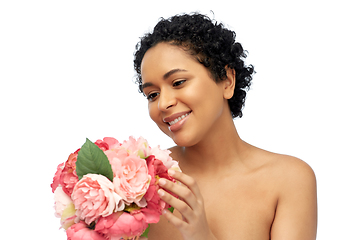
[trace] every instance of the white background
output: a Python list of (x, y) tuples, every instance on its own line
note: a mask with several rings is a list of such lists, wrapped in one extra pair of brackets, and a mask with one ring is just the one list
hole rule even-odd
[(131, 135), (146, 137), (152, 146), (159, 144), (163, 148), (171, 147), (174, 143), (160, 132), (147, 115), (147, 101), (137, 91), (132, 63), (134, 48), (140, 37), (154, 26), (160, 17), (168, 17), (178, 13), (198, 11), (218, 20), (237, 33), (237, 39), (249, 53), (248, 63), (253, 64), (257, 72), (247, 99), (243, 118), (235, 121), (242, 139), (254, 145), (272, 151), (297, 156), (311, 165), (317, 175), (318, 187), (319, 215), (318, 239), (360, 239), (358, 230), (360, 224), (359, 169), (359, 79), (359, 25), (360, 21), (358, 3), (349, 0), (335, 1), (213, 1), (125, 1), (9, 1), (0, 2), (0, 104), (1, 108), (0, 129), (1, 163), (0, 186), (1, 232), (14, 239), (66, 239), (65, 233), (59, 229), (59, 219), (54, 217), (53, 198), (50, 187), (57, 165), (67, 159), (68, 155), (82, 145), (87, 137), (94, 141), (107, 135), (123, 140)]

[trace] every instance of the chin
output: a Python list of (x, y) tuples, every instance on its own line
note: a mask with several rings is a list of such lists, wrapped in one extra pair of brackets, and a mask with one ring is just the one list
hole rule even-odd
[(197, 144), (199, 140), (198, 138), (193, 136), (190, 134), (185, 134), (185, 132), (178, 131), (176, 132), (172, 132), (167, 128), (169, 127), (159, 126), (158, 126), (163, 133), (173, 140), (176, 145), (182, 147), (189, 147), (193, 146)]
[(176, 136), (171, 137), (175, 144), (181, 147), (191, 147), (197, 144), (198, 143), (198, 139), (193, 137), (194, 136), (187, 136), (189, 135), (181, 136), (178, 135)]

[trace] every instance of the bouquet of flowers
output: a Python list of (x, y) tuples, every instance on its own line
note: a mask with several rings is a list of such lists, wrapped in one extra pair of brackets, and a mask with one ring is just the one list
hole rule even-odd
[(84, 145), (69, 156), (67, 161), (59, 165), (51, 185), (55, 200), (55, 216), (61, 218), (61, 228), (65, 228), (68, 240), (89, 239), (102, 240), (137, 239), (141, 236), (147, 236), (147, 231), (149, 224), (158, 222), (163, 209), (171, 207), (161, 200), (157, 192), (159, 188), (158, 181), (161, 177), (176, 182), (168, 173), (169, 168), (180, 172), (178, 163), (169, 156), (170, 150), (161, 150), (158, 146), (152, 149), (145, 139), (141, 137), (137, 140), (132, 137), (122, 143), (114, 138), (107, 137), (102, 140), (98, 140), (94, 143), (87, 139)]

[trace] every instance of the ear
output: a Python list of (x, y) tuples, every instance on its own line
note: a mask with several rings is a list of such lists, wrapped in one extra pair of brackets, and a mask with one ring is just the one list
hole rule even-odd
[(227, 66), (225, 66), (226, 72), (227, 72), (227, 76), (225, 80), (223, 80), (224, 94), (224, 98), (226, 99), (230, 99), (233, 95), (234, 94), (234, 90), (236, 82), (236, 74), (235, 69), (230, 68)]

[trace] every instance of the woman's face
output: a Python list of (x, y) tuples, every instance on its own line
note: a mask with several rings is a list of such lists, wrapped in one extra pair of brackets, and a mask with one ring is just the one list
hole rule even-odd
[(224, 97), (224, 82), (219, 83), (215, 83), (207, 69), (185, 51), (179, 47), (164, 43), (159, 43), (147, 51), (142, 61), (141, 70), (143, 89), (144, 93), (148, 99), (148, 109), (151, 118), (165, 134), (172, 138), (177, 145), (182, 146), (193, 146), (208, 136), (211, 132), (221, 128), (223, 119), (226, 114), (231, 118), (230, 112), (227, 101)]

